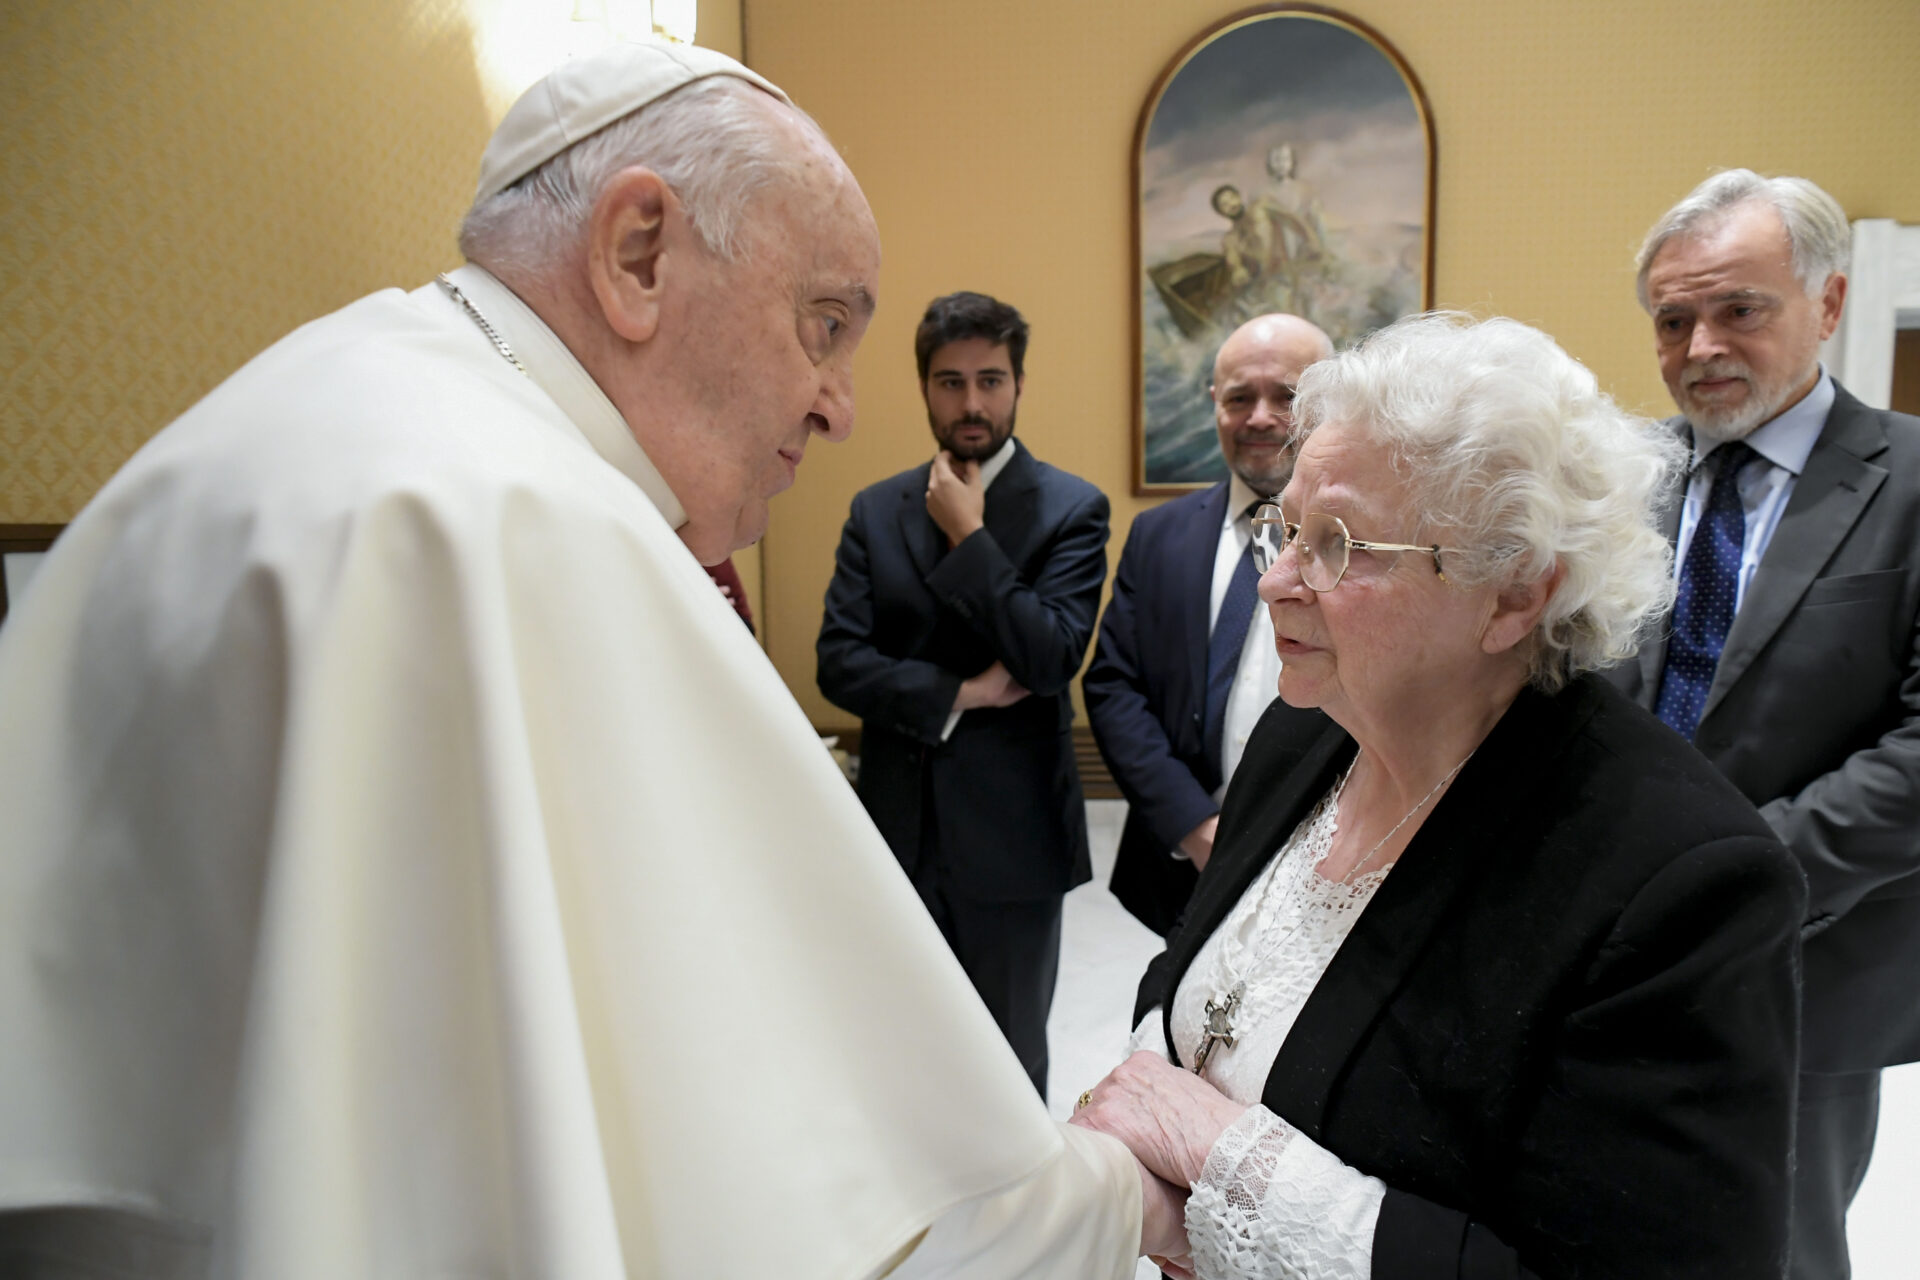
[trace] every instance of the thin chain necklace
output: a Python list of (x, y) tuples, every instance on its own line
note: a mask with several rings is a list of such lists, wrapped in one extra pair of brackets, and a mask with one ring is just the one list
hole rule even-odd
[[(1218, 990), (1205, 1004), (1206, 1024), (1191, 1068), (1195, 1074), (1201, 1074), (1216, 1045), (1234, 1048), (1236, 1041), (1233, 1020), (1246, 996), (1247, 982), (1229, 957), (1227, 939), (1221, 940)], [(1254, 972), (1307, 922), (1308, 916), (1304, 906), (1291, 926), (1270, 941), (1267, 935), (1273, 931), (1273, 917), (1266, 913), (1276, 883), (1281, 879), (1282, 868), (1276, 864), (1264, 885), (1253, 918), (1267, 920), (1255, 937), (1256, 953), (1245, 969), (1249, 974)], [(1381, 839), (1336, 882), (1330, 882), (1332, 887), (1350, 886), (1386, 844), (1464, 768), (1473, 751), (1447, 772)], [(1358, 753), (1323, 804), (1330, 807), (1336, 834), (1339, 803), (1359, 757)]]
[(526, 368), (510, 346), (477, 307), (445, 273), (437, 275), (437, 282), (453, 300), (463, 307), (479, 328), (504, 358), (523, 375), (531, 377)]

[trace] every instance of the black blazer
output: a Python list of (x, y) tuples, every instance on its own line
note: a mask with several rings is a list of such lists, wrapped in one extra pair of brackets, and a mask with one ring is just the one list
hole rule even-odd
[[(1744, 799), (1676, 736), (1595, 677), (1582, 677), (1554, 696), (1524, 690), (1429, 815), (1310, 995), (1272, 1068), (1261, 1101), (1344, 1161), (1388, 1185), (1374, 1240), (1374, 1280), (1450, 1277), (1778, 1277), (1784, 1268), (1797, 1039), (1797, 935), (1806, 895), (1796, 866)], [(1197, 951), (1354, 754), (1354, 741), (1329, 721), (1318, 736), (1300, 733), (1301, 712), (1276, 702), (1259, 725), (1228, 791), (1215, 851), (1182, 924), (1143, 981), (1135, 1020), (1170, 998)]]
[[(1805, 948), (1804, 1068), (1819, 1072), (1860, 1071), (1920, 1058), (1920, 418), (1869, 409), (1836, 385), (1836, 400), (1732, 625), (1695, 737), (1696, 747), (1753, 802), (1802, 864), (1811, 889)], [(1609, 674), (1631, 697), (1649, 709), (1657, 699), (1667, 649), (1664, 637)], [(1680, 502), (1676, 493), (1666, 516), (1669, 538), (1677, 531)], [(1674, 426), (1690, 441), (1684, 420)]]
[[(910, 875), (919, 869), (924, 821), (932, 825), (951, 885), (975, 901), (1030, 901), (1058, 895), (1090, 878), (1084, 803), (1072, 748), (1070, 684), (1087, 650), (1106, 573), (1108, 499), (1089, 483), (1039, 461), (1016, 443), (1016, 453), (986, 492), (984, 527), (952, 549), (924, 506), (930, 463), (883, 481), (856, 494), (839, 546), (816, 649), (818, 682), (827, 699), (862, 718), (858, 792), (879, 829)], [(940, 736), (962, 681), (1000, 660), (1031, 695), (1010, 707), (967, 711), (945, 743)]]
[(1229, 487), (1226, 481), (1139, 514), (1122, 553), (1083, 688), (1089, 720), (1100, 752), (1129, 805), (1110, 884), (1121, 904), (1156, 933), (1168, 933), (1186, 904), (1198, 874), (1190, 862), (1170, 856), (1182, 838), (1219, 809), (1212, 796), (1221, 781), (1205, 754), (1204, 720), (1211, 584)]

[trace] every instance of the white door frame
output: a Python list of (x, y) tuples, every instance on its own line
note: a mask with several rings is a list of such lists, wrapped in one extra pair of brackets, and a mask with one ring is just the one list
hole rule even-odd
[(1848, 294), (1842, 319), (1833, 337), (1822, 347), (1822, 358), (1830, 372), (1858, 399), (1875, 408), (1888, 409), (1891, 395), (1896, 330), (1920, 328), (1920, 225), (1902, 225), (1890, 219), (1860, 219), (1853, 222), (1853, 243)]

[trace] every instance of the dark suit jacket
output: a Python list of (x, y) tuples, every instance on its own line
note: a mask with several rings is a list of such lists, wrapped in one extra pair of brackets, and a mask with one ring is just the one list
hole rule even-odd
[[(1749, 804), (1678, 737), (1590, 675), (1552, 696), (1524, 690), (1431, 812), (1310, 995), (1271, 1070), (1261, 1101), (1344, 1161), (1388, 1185), (1374, 1241), (1374, 1280), (1450, 1277), (1779, 1277), (1784, 1266), (1797, 1037), (1797, 934), (1806, 899), (1799, 871)], [(1301, 733), (1301, 712), (1276, 701), (1261, 723), (1229, 788), (1213, 855), (1183, 922), (1143, 982), (1135, 1020), (1169, 999), (1200, 947), (1351, 758), (1354, 741), (1328, 721), (1319, 735)]]
[(1167, 934), (1185, 906), (1197, 876), (1191, 863), (1170, 856), (1182, 838), (1219, 809), (1212, 795), (1221, 781), (1205, 753), (1204, 726), (1211, 582), (1229, 489), (1226, 481), (1141, 513), (1135, 520), (1115, 574), (1113, 589), (1083, 686), (1089, 720), (1099, 749), (1129, 806), (1110, 884), (1120, 903), (1156, 933)]
[[(1803, 866), (1811, 889), (1805, 948), (1804, 1067), (1821, 1072), (1857, 1071), (1920, 1058), (1920, 419), (1869, 409), (1836, 385), (1836, 401), (1731, 627), (1694, 739), (1699, 750), (1754, 803)], [(1654, 706), (1666, 657), (1664, 637), (1609, 674), (1641, 706)], [(1666, 517), (1670, 538), (1678, 527), (1678, 494)]]
[[(1030, 901), (1058, 895), (1090, 878), (1084, 803), (1072, 749), (1070, 685), (1090, 641), (1106, 571), (1109, 502), (1099, 490), (1018, 450), (986, 493), (985, 527), (952, 549), (925, 509), (929, 463), (883, 481), (856, 494), (840, 543), (816, 649), (818, 682), (827, 699), (862, 718), (858, 793), (909, 875), (919, 870), (923, 832), (935, 830), (943, 877), (959, 894), (977, 901)], [(945, 743), (940, 737), (961, 683), (999, 660), (1031, 695), (1007, 708), (968, 710)]]

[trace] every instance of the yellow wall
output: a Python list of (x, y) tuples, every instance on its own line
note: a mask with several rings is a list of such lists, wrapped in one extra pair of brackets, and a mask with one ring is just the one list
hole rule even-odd
[[(833, 0), (746, 0), (748, 58), (815, 115), (839, 144), (874, 205), (884, 243), (881, 311), (858, 359), (859, 424), (849, 444), (810, 450), (798, 487), (776, 503), (765, 555), (768, 651), (817, 724), (852, 723), (817, 693), (812, 650), (840, 523), (857, 488), (924, 460), (931, 450), (913, 373), (911, 331), (928, 298), (956, 288), (982, 289), (1020, 305), (1035, 330), (1019, 432), (1039, 456), (1084, 476), (1115, 496), (1114, 561), (1133, 514), (1148, 504), (1130, 497), (1129, 162), (1137, 112), (1155, 77), (1193, 34), (1242, 6), (1210, 0)], [(1920, 222), (1920, 5), (1911, 0), (1603, 0), (1352, 0), (1339, 6), (1389, 38), (1425, 84), (1439, 143), (1435, 302), (1514, 315), (1550, 330), (1625, 402), (1647, 412), (1669, 412), (1632, 287), (1630, 257), (1648, 223), (1713, 168), (1737, 165), (1814, 177), (1856, 216)]]
[[(337, 0), (327, 5), (204, 0), (25, 0), (0, 7), (0, 523), (65, 522), (143, 441), (238, 365), (293, 326), (381, 285), (414, 285), (458, 260), (452, 236), (498, 106), (474, 69), (472, 15), (518, 0)], [(929, 449), (911, 366), (911, 328), (927, 298), (962, 286), (1002, 294), (1024, 308), (1037, 332), (1020, 433), (1039, 453), (1115, 494), (1115, 554), (1139, 502), (1129, 497), (1129, 151), (1139, 105), (1158, 72), (1191, 35), (1237, 6), (1200, 0), (747, 0), (702, 0), (701, 43), (746, 55), (819, 117), (843, 148), (876, 207), (886, 247), (882, 311), (860, 359), (861, 427), (847, 446), (812, 449), (799, 486), (776, 504), (759, 613), (776, 663), (816, 721), (847, 724), (814, 688), (812, 646), (839, 525), (857, 487), (923, 460)], [(1713, 0), (1677, 7), (1668, 0), (1354, 0), (1347, 9), (1391, 38), (1426, 85), (1440, 138), (1437, 301), (1506, 312), (1547, 326), (1628, 402), (1652, 412), (1665, 407), (1631, 291), (1627, 258), (1646, 223), (1711, 168), (1731, 163), (1811, 175), (1855, 215), (1919, 222), (1920, 8), (1913, 0)], [(752, 588), (760, 566), (750, 553), (739, 561)]]
[[(250, 357), (295, 326), (382, 286), (414, 286), (460, 261), (454, 239), (489, 131), (506, 104), (476, 68), (474, 25), (516, 0), (333, 0), (326, 4), (215, 0), (23, 0), (0, 11), (0, 353), (0, 523), (65, 523), (144, 441)], [(739, 0), (702, 0), (699, 42), (738, 55), (742, 30)], [(750, 591), (758, 587), (757, 556), (742, 561)]]

